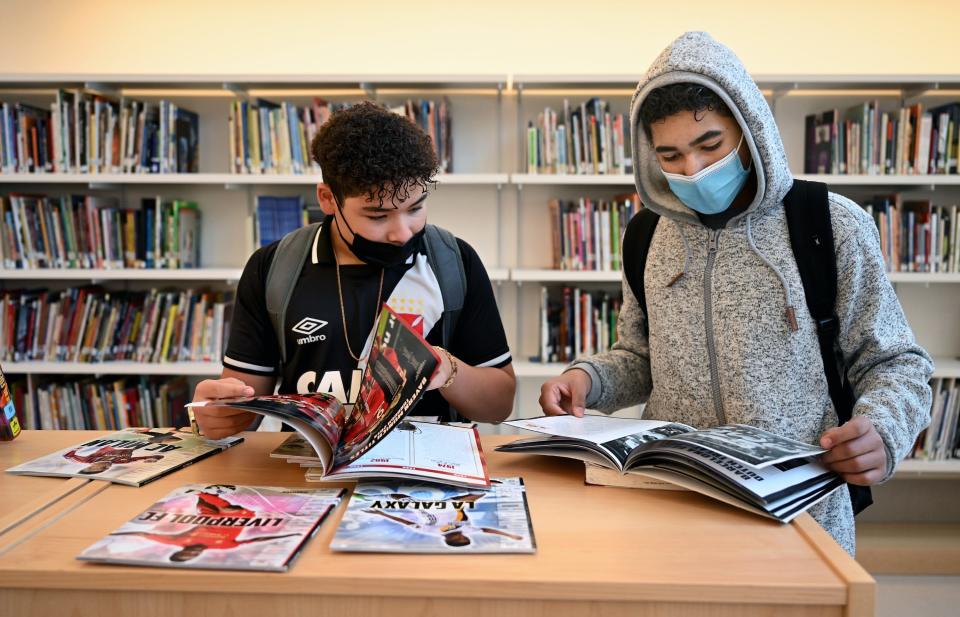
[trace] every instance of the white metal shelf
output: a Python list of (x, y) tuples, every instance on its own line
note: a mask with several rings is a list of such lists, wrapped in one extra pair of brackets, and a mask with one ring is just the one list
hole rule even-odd
[[(751, 76), (761, 89), (772, 89), (777, 91), (835, 89), (903, 89), (914, 91), (942, 88), (954, 88), (960, 85), (960, 75), (918, 75), (904, 74), (882, 75), (810, 74), (758, 74)], [(550, 89), (628, 89), (624, 96), (629, 96), (638, 84), (639, 75), (621, 74), (551, 74), (513, 74), (512, 82), (525, 90)]]
[[(515, 362), (513, 366), (517, 377), (536, 377), (547, 378), (559, 375), (570, 363), (542, 363), (541, 362)], [(954, 358), (934, 358), (935, 369), (933, 378), (960, 378), (960, 359)]]
[(586, 271), (542, 269), (512, 269), (510, 273), (510, 279), (517, 282), (620, 282), (623, 276), (621, 271)]
[(242, 268), (157, 269), (77, 269), (52, 268), (48, 269), (0, 269), (0, 280), (43, 280), (140, 281), (238, 281), (242, 273)]
[(934, 461), (918, 459), (908, 459), (903, 461), (899, 464), (894, 476), (898, 478), (911, 477), (960, 477), (960, 460), (944, 460)]
[(510, 269), (506, 268), (488, 268), (487, 272), (489, 279), (493, 282), (504, 282), (510, 280)]
[[(141, 174), (125, 173), (103, 173), (93, 174), (71, 173), (0, 173), (0, 183), (13, 184), (81, 184), (124, 185), (279, 185), (312, 186), (322, 181), (320, 174), (251, 174), (205, 173)], [(509, 182), (509, 173), (453, 173), (437, 175), (438, 184), (457, 185), (502, 185)]]
[(104, 362), (99, 363), (63, 362), (52, 362), (39, 361), (35, 362), (9, 362), (3, 364), (3, 371), (7, 374), (34, 374), (71, 375), (164, 375), (187, 376), (219, 376), (222, 371), (222, 364), (218, 362), (192, 362), (146, 363), (127, 361)]
[[(604, 282), (619, 283), (622, 279), (622, 271), (590, 271), (539, 269), (511, 269), (509, 279), (518, 282), (568, 282), (572, 283), (581, 282)], [(894, 272), (887, 274), (891, 282), (903, 284), (960, 284), (960, 273), (924, 273)]]
[(934, 186), (938, 185), (947, 186), (960, 186), (960, 175), (956, 174), (928, 175), (857, 175), (835, 174), (794, 174), (796, 179), (822, 182), (832, 186)]
[(397, 74), (393, 75), (381, 74), (216, 74), (68, 74), (48, 73), (44, 74), (0, 74), (0, 82), (12, 87), (35, 88), (62, 87), (66, 88), (117, 89), (127, 88), (172, 90), (183, 89), (209, 89), (239, 91), (254, 89), (285, 89), (296, 88), (339, 89), (350, 88), (371, 91), (381, 88), (426, 89), (465, 88), (496, 88), (505, 86), (509, 80), (509, 74)]
[(517, 362), (512, 364), (516, 377), (527, 377), (548, 378), (558, 376), (568, 364), (562, 363)]
[(944, 283), (960, 283), (960, 273), (922, 273), (900, 272), (891, 272), (887, 274), (891, 282), (896, 283), (926, 284), (935, 283), (939, 284)]
[(583, 186), (603, 185), (614, 186), (634, 186), (634, 176), (629, 174), (590, 175), (586, 174), (510, 174), (510, 183), (520, 186), (527, 185), (560, 185)]
[(935, 357), (934, 362), (935, 368), (934, 373), (934, 377), (947, 378), (960, 378), (960, 358)]

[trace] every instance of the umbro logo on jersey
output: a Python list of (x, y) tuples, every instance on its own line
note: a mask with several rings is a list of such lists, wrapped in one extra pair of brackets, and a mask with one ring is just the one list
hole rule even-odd
[(313, 334), (326, 326), (328, 322), (323, 320), (308, 317), (301, 320), (292, 327), (292, 331), (296, 333), (306, 335), (306, 336), (296, 339), (297, 344), (300, 345), (326, 340), (326, 336), (322, 334), (318, 335)]

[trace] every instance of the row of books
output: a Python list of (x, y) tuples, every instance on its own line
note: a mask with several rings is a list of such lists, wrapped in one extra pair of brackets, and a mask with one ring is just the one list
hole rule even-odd
[(180, 200), (165, 200), (160, 197), (142, 198), (139, 207), (123, 206), (116, 198), (86, 195), (70, 195), (51, 197), (36, 195), (11, 194), (7, 197), (0, 196), (0, 257), (5, 268), (18, 269), (47, 268), (92, 268), (105, 269), (128, 268), (196, 268), (200, 266), (199, 248), (201, 212), (195, 202)]
[(10, 380), (11, 388), (21, 427), (28, 429), (107, 430), (117, 430), (129, 427), (150, 426), (187, 426), (188, 422), (184, 406), (190, 399), (193, 390), (185, 377), (152, 378), (140, 376), (66, 379), (56, 379), (34, 384), (32, 391), (28, 390), (26, 380)]
[(616, 271), (622, 269), (621, 258), (621, 240), (630, 220), (642, 207), (638, 194), (616, 197), (612, 201), (598, 200), (582, 197), (574, 201), (552, 199), (548, 201), (552, 238), (552, 268), (565, 270)]
[(843, 115), (836, 109), (805, 116), (805, 146), (804, 173), (887, 175), (891, 174), (957, 174), (960, 145), (960, 101), (927, 109), (920, 103), (898, 109), (881, 110), (879, 101), (873, 100), (851, 108)]
[(302, 196), (272, 196), (262, 195), (257, 197), (254, 215), (254, 246), (266, 246), (280, 239), (288, 233), (300, 227), (321, 221), (325, 216), (317, 205), (305, 205)]
[(932, 380), (933, 400), (931, 411), (931, 423), (919, 436), (912, 452), (912, 457), (927, 460), (942, 460), (960, 458), (960, 378), (936, 378)]
[(612, 295), (606, 292), (591, 292), (577, 288), (564, 286), (560, 292), (560, 298), (551, 298), (548, 288), (542, 287), (539, 311), (540, 317), (540, 345), (539, 356), (533, 360), (541, 362), (569, 362), (576, 358), (609, 350), (616, 341), (616, 326), (622, 302), (620, 294)]
[(947, 206), (937, 206), (927, 199), (905, 201), (900, 193), (876, 196), (864, 204), (865, 209), (874, 219), (879, 231), (881, 248), (887, 271), (943, 273), (958, 273), (960, 269), (960, 219), (957, 205)]
[(189, 361), (219, 361), (225, 348), (229, 314), (232, 308), (232, 292), (208, 292), (189, 289), (177, 291), (129, 291), (111, 292), (95, 286), (85, 286), (56, 291), (38, 290), (4, 290), (0, 296), (0, 361), (29, 361), (100, 362), (109, 361), (166, 362)]
[(55, 101), (47, 109), (23, 103), (3, 103), (0, 125), (0, 164), (4, 173), (191, 173), (199, 171), (199, 116), (164, 99), (155, 105), (126, 98), (116, 99), (98, 94), (81, 91), (58, 90)]
[(625, 174), (632, 173), (629, 124), (625, 115), (611, 113), (609, 102), (595, 97), (573, 107), (565, 98), (562, 113), (548, 107), (538, 115), (536, 122), (528, 122), (526, 145), (527, 155), (527, 174)]
[[(315, 97), (311, 103), (300, 107), (290, 102), (275, 103), (261, 98), (254, 101), (239, 100), (232, 102), (229, 118), (229, 157), (232, 173), (249, 174), (320, 174), (320, 168), (311, 156), (311, 145), (320, 128), (335, 110), (348, 108), (351, 103), (332, 103)], [(452, 171), (452, 143), (450, 105), (448, 101), (408, 100), (403, 104), (389, 109), (408, 118), (430, 135), (443, 173)]]

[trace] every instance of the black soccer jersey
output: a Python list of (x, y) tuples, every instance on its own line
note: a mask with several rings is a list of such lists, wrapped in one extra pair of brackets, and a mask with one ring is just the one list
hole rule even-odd
[[(363, 365), (372, 343), (381, 268), (365, 265), (344, 265), (340, 267), (343, 301), (342, 313), (337, 287), (336, 264), (333, 257), (329, 222), (325, 222), (318, 230), (288, 306), (283, 332), (288, 352), (287, 364), (281, 366), (277, 339), (266, 310), (265, 279), (278, 243), (259, 248), (248, 260), (239, 283), (224, 361), (225, 367), (250, 374), (280, 376), (280, 393), (324, 392), (332, 394), (345, 403), (354, 403), (358, 397)], [(489, 278), (479, 257), (468, 243), (458, 239), (467, 282), (464, 305), (447, 349), (466, 364), (479, 367), (501, 367), (511, 363), (511, 356)], [(421, 248), (406, 263), (384, 270), (381, 300), (406, 318), (433, 346), (442, 344), (442, 299), (438, 281)], [(448, 417), (450, 407), (438, 391), (429, 391), (411, 413), (415, 415)], [(351, 350), (362, 359), (358, 365), (347, 350), (343, 317)]]

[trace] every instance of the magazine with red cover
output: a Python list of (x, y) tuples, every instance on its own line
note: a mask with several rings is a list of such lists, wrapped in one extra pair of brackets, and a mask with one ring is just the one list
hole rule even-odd
[(286, 571), (305, 544), (343, 497), (344, 489), (317, 489), (193, 484), (179, 488), (166, 496), (139, 515), (85, 550), (76, 559), (98, 563), (208, 569)]
[(192, 403), (187, 407), (214, 406), (240, 409), (279, 419), (297, 430), (310, 445), (321, 466), (323, 476), (341, 470), (365, 456), (399, 424), (423, 395), (440, 362), (432, 346), (389, 307), (385, 305), (378, 320), (374, 340), (362, 378), (358, 401), (349, 412), (334, 396), (320, 393), (297, 395), (278, 395), (231, 399)]

